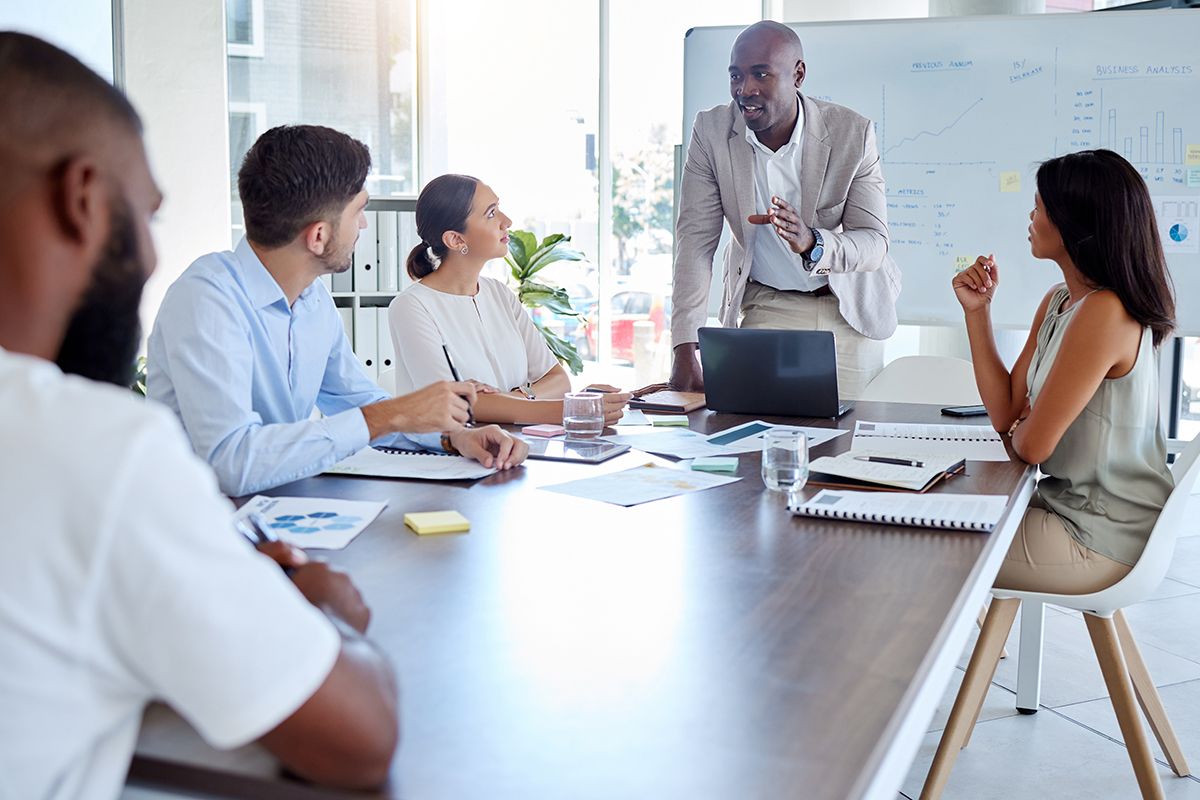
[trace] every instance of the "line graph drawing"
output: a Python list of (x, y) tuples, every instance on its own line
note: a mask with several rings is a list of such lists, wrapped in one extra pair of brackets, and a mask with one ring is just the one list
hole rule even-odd
[(895, 150), (909, 143), (915, 142), (924, 136), (935, 137), (939, 137), (956, 126), (964, 117), (985, 99), (980, 97), (965, 109), (952, 121), (937, 131), (923, 130), (914, 135), (903, 138), (898, 142), (887, 147), (884, 153), (885, 157)]

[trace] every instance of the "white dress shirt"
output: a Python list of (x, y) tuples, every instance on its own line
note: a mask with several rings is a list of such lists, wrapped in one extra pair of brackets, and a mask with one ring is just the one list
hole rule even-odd
[(52, 363), (0, 351), (0, 491), (4, 553), (0, 567), (0, 797), (45, 800), (116, 798), (124, 782), (145, 706), (156, 699), (173, 707), (213, 746), (229, 749), (255, 740), (290, 716), (321, 686), (338, 656), (341, 638), (327, 618), (304, 599), (275, 563), (256, 553), (232, 528), (230, 504), (219, 493), (211, 470), (193, 454), (171, 412), (126, 390), (63, 375)]
[(479, 381), (506, 391), (535, 382), (547, 374), (558, 362), (513, 290), (495, 279), (480, 276), (476, 295), (469, 296), (446, 293), (415, 283), (394, 299), (389, 307), (389, 320), (395, 353), (397, 393), (406, 393), (433, 382), (452, 378), (443, 345), (445, 345), (461, 379)]
[[(754, 132), (747, 127), (745, 137), (754, 150), (755, 213), (766, 214), (772, 207), (771, 198), (778, 195), (800, 213), (802, 188), (800, 183), (804, 119), (803, 106), (797, 97), (798, 114), (792, 137), (777, 151), (773, 151), (761, 143)], [(814, 275), (804, 268), (803, 258), (792, 251), (786, 242), (778, 236), (772, 224), (759, 227), (755, 235), (750, 276), (756, 282), (781, 290), (812, 291), (828, 283), (828, 278)]]

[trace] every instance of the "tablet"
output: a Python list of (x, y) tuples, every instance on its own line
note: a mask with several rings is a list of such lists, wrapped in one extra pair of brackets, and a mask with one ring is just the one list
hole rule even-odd
[(628, 451), (631, 447), (598, 440), (585, 441), (556, 439), (552, 440), (541, 440), (524, 438), (529, 447), (528, 459), (536, 459), (592, 463), (600, 463)]

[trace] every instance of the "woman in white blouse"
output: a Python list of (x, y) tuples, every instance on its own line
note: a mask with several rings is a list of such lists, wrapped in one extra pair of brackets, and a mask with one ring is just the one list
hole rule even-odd
[[(449, 174), (433, 179), (419, 195), (416, 210), (417, 231), (422, 240), (407, 257), (406, 269), (415, 282), (389, 305), (389, 320), (396, 358), (396, 390), (400, 395), (437, 381), (461, 379), (475, 381), (479, 390), (473, 414), (480, 422), (519, 423), (562, 423), (564, 394), (572, 390), (569, 379), (513, 291), (501, 282), (480, 275), (487, 261), (506, 256), (510, 219), (499, 210), (496, 193), (473, 177)], [(608, 386), (594, 387), (605, 392), (606, 425), (616, 423), (631, 395)]]

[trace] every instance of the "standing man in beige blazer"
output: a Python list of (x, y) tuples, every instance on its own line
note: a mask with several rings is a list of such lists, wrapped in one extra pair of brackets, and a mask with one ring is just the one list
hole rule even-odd
[(684, 390), (703, 390), (703, 379), (697, 357), (697, 330), (705, 321), (713, 259), (725, 220), (733, 237), (725, 253), (724, 288), (719, 320), (725, 326), (829, 330), (835, 334), (840, 395), (855, 399), (883, 366), (883, 342), (897, 327), (895, 303), (900, 291), (900, 272), (889, 254), (884, 185), (873, 125), (868, 119), (844, 107), (806, 97), (799, 90), (806, 76), (802, 47), (797, 34), (782, 23), (765, 21), (747, 27), (734, 42), (729, 69), (732, 102), (697, 114), (682, 180), (674, 272), (672, 335), (674, 350), (671, 386)]

